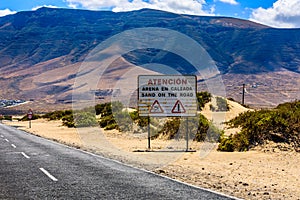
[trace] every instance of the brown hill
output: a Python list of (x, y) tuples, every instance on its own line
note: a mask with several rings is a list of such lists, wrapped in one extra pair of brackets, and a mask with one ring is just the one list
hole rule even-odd
[[(43, 110), (50, 110), (60, 107), (70, 108), (71, 104), (74, 81), (80, 66), (89, 52), (103, 41), (125, 30), (144, 27), (160, 27), (178, 31), (192, 38), (202, 45), (212, 58), (220, 71), (226, 88), (227, 96), (240, 101), (242, 84), (246, 84), (247, 91), (246, 96), (246, 103), (256, 106), (273, 106), (283, 101), (288, 101), (299, 98), (300, 46), (300, 29), (275, 29), (262, 25), (239, 19), (219, 17), (208, 17), (181, 15), (160, 11), (145, 9), (138, 11), (120, 13), (87, 11), (81, 10), (42, 8), (36, 11), (23, 12), (0, 18), (0, 99), (16, 99), (33, 100), (30, 104), (26, 104), (23, 108), (34, 107)], [(97, 86), (100, 91), (110, 90), (110, 81), (117, 81), (128, 69), (150, 63), (158, 63), (170, 66), (181, 73), (186, 74), (195, 73), (195, 69), (185, 60), (171, 53), (160, 50), (145, 49), (131, 52), (125, 55), (113, 64), (112, 76), (107, 75), (107, 83), (102, 83)], [(199, 89), (207, 90), (205, 82), (199, 81)], [(150, 70), (160, 72), (159, 68)]]

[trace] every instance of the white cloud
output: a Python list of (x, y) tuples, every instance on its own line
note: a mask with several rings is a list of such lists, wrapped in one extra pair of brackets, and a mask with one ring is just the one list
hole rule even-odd
[(214, 5), (216, 4), (212, 5), (210, 9), (210, 13), (215, 13), (216, 9), (216, 5)]
[(57, 6), (49, 5), (42, 5), (44, 6), (39, 6), (32, 8), (33, 11), (37, 10), (43, 7), (52, 8), (59, 8)]
[(142, 0), (133, 0), (129, 2), (128, 0), (101, 0), (103, 1), (95, 0), (65, 0), (69, 3), (69, 7), (74, 8), (79, 8), (81, 7), (87, 9), (95, 10), (106, 9), (110, 9), (115, 12), (119, 12), (126, 11), (136, 10), (144, 8), (148, 8), (168, 11), (171, 12), (183, 14), (206, 15), (212, 15), (211, 11), (206, 11), (203, 9), (203, 5), (206, 4), (205, 0), (186, 0), (182, 1), (174, 0), (150, 0), (146, 1)]
[(233, 5), (238, 5), (239, 3), (235, 0), (219, 0), (220, 2), (227, 3)]
[(300, 26), (300, 0), (277, 0), (273, 5), (272, 7), (265, 9), (260, 7), (260, 8), (253, 10), (253, 11), (250, 17), (250, 20), (264, 24), (274, 27), (283, 28), (299, 28)]
[(4, 9), (6, 10), (0, 10), (0, 17), (7, 16), (5, 15), (15, 14), (16, 12), (17, 11), (12, 11), (8, 9)]

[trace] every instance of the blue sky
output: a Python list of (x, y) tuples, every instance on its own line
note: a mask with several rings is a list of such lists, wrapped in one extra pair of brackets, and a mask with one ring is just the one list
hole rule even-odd
[(181, 0), (183, 1), (177, 0), (0, 0), (0, 16), (4, 16), (8, 14), (12, 14), (19, 11), (25, 11), (34, 10), (42, 6), (65, 8), (97, 10), (111, 10), (115, 12), (135, 10), (143, 8), (150, 8), (164, 10), (177, 13), (199, 15), (227, 16), (245, 19), (247, 19), (274, 27), (283, 28), (300, 28), (300, 0)]

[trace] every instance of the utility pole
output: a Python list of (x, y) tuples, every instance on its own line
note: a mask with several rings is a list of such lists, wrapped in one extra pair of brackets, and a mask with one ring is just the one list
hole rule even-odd
[(245, 84), (243, 84), (242, 98), (242, 105), (245, 105)]

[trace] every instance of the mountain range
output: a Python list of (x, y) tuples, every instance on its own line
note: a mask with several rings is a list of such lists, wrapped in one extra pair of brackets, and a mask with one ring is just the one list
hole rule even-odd
[[(299, 94), (300, 54), (300, 29), (277, 29), (245, 20), (223, 17), (201, 16), (182, 15), (161, 11), (146, 9), (136, 11), (115, 13), (108, 11), (94, 11), (65, 9), (41, 8), (35, 11), (28, 11), (20, 12), (0, 18), (0, 99), (15, 99), (30, 100), (34, 102), (28, 106), (34, 106), (38, 109), (47, 108), (51, 109), (70, 106), (73, 86), (77, 71), (88, 54), (105, 40), (124, 31), (136, 28), (156, 27), (174, 30), (184, 34), (198, 42), (209, 54), (220, 71), (226, 88), (227, 96), (239, 101), (241, 88), (244, 83), (247, 87), (246, 100), (251, 104), (259, 106), (269, 105), (273, 106), (284, 101), (289, 101), (300, 98)], [(173, 53), (163, 52), (164, 57), (157, 56), (162, 50), (145, 49), (131, 52), (123, 56), (122, 64), (114, 66), (120, 73), (114, 76), (121, 76), (124, 65), (130, 67), (150, 63), (159, 63), (171, 66), (176, 70), (182, 69), (181, 73), (195, 73), (190, 65), (185, 60), (179, 60)], [(202, 88), (201, 81), (198, 88)]]

